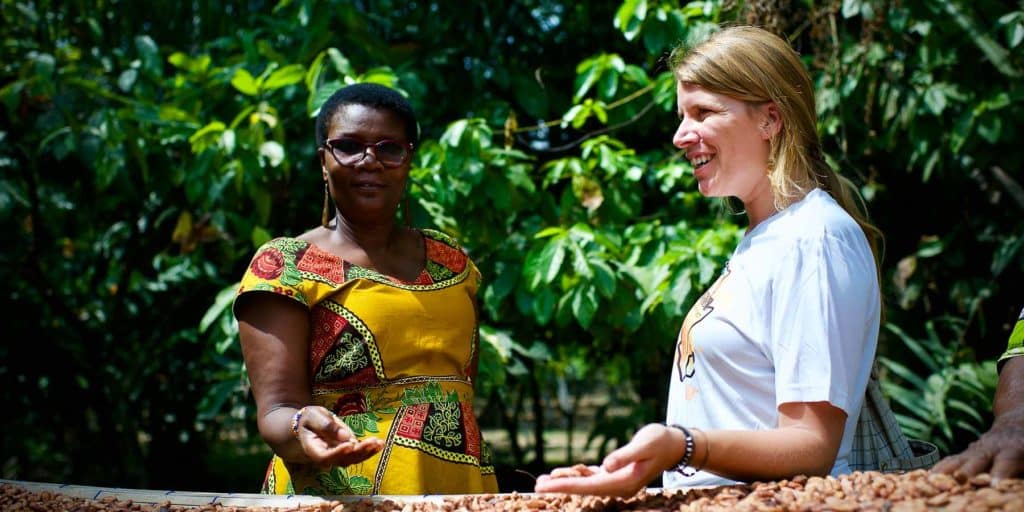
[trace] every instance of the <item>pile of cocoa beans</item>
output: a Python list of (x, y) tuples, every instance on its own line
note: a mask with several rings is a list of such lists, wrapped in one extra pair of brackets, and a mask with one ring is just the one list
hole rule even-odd
[(214, 504), (201, 507), (185, 507), (167, 502), (160, 504), (137, 503), (109, 498), (90, 500), (69, 497), (53, 492), (32, 492), (10, 484), (0, 485), (0, 510), (29, 511), (75, 511), (90, 512), (107, 511), (172, 512), (195, 510), (252, 512), (276, 510), (303, 512), (377, 511), (400, 512), (545, 511), (796, 511), (915, 511), (948, 510), (981, 511), (1024, 511), (1024, 479), (1004, 479), (995, 483), (986, 474), (970, 478), (959, 478), (920, 470), (902, 474), (886, 474), (875, 472), (857, 472), (839, 477), (797, 477), (787, 480), (688, 490), (643, 491), (630, 498), (618, 498), (555, 494), (493, 494), (465, 495), (437, 501), (424, 500), (378, 501), (365, 500), (328, 501), (283, 509), (272, 509), (265, 507), (231, 507)]

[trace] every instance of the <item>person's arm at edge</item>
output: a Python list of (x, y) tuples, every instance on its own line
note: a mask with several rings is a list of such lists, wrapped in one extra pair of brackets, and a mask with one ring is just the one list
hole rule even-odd
[(1016, 356), (1005, 361), (1000, 373), (993, 406), (994, 420), (991, 428), (962, 452), (945, 458), (934, 467), (934, 471), (952, 474), (958, 473), (971, 476), (988, 471), (994, 478), (1017, 477), (1024, 476), (1024, 356)]

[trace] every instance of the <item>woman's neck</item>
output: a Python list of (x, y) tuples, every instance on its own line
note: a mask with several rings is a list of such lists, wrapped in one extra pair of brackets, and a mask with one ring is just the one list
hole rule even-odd
[(393, 218), (378, 223), (356, 223), (337, 213), (335, 219), (334, 227), (330, 228), (332, 232), (330, 237), (343, 244), (354, 243), (368, 253), (374, 253), (388, 250), (398, 243), (404, 230)]
[(749, 197), (745, 199), (741, 198), (749, 221), (747, 232), (751, 231), (759, 224), (779, 211), (776, 207), (773, 191), (767, 178), (765, 178), (757, 187), (753, 194)]
[(766, 206), (762, 204), (750, 204), (744, 203), (749, 223), (747, 231), (753, 230), (756, 226), (776, 213), (778, 212), (772, 203), (770, 203)]

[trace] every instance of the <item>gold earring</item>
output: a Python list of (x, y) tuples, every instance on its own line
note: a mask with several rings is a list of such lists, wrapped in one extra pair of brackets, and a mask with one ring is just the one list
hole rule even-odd
[(329, 195), (328, 185), (326, 181), (324, 183), (324, 198), (322, 214), (322, 226), (328, 229), (329, 225), (329, 217), (328, 213)]

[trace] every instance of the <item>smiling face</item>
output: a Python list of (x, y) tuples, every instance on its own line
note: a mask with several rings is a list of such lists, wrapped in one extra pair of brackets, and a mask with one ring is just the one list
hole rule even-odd
[(680, 82), (677, 86), (677, 105), (680, 124), (673, 137), (673, 144), (686, 152), (686, 157), (693, 166), (699, 190), (705, 197), (738, 197), (749, 209), (753, 205), (760, 205), (765, 201), (772, 203), (772, 193), (767, 173), (771, 137), (777, 129), (777, 113), (770, 103), (755, 106), (740, 100), (708, 91), (696, 85)]
[[(340, 213), (348, 220), (358, 222), (371, 222), (392, 221), (396, 214), (409, 173), (409, 158), (398, 167), (386, 167), (379, 162), (374, 148), (367, 149), (364, 157), (351, 165), (341, 165), (330, 153), (328, 149), (321, 147), (318, 152), (324, 178), (327, 182), (331, 196)], [(383, 140), (389, 140), (404, 144), (408, 143), (403, 119), (391, 111), (354, 104), (340, 106), (327, 123), (326, 139), (352, 138), (365, 144), (374, 144)]]

